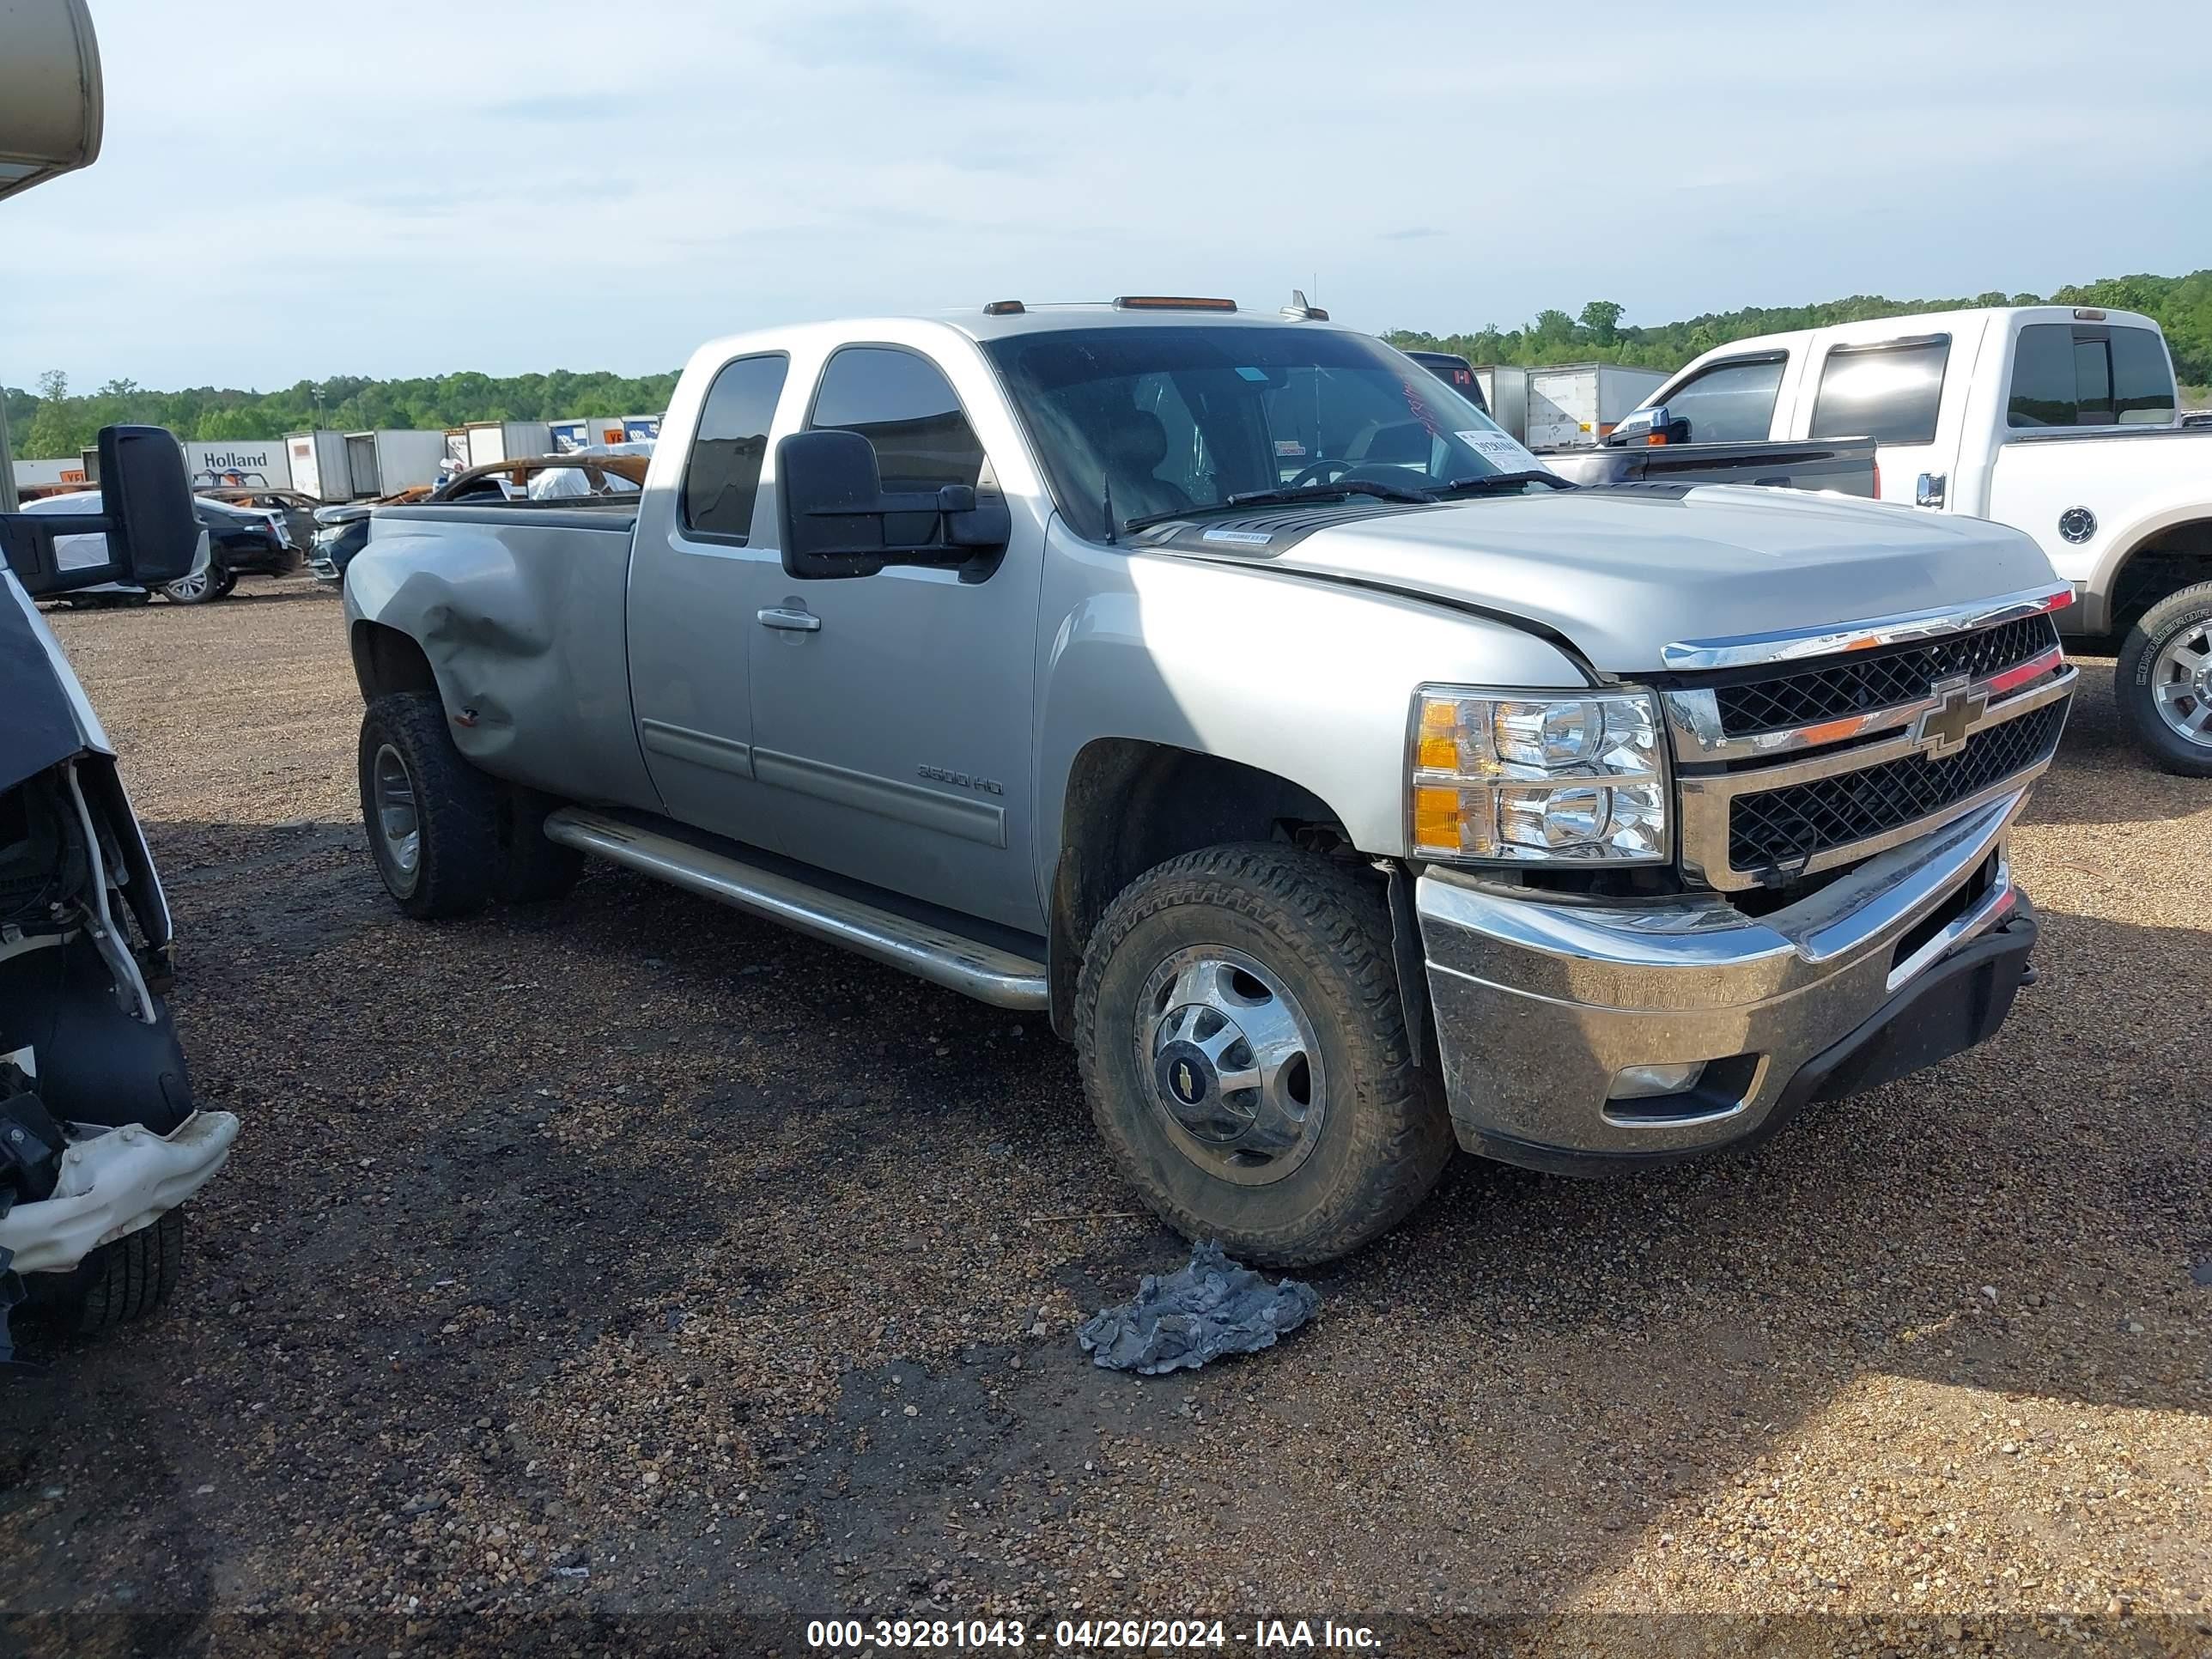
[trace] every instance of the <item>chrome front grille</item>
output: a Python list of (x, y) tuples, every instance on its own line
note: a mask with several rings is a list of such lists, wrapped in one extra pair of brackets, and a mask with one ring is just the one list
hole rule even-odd
[(2066, 710), (2057, 702), (1972, 734), (1955, 755), (1940, 760), (1918, 755), (1732, 798), (1729, 822), (1729, 861), (1731, 871), (1751, 873), (1796, 869), (1819, 853), (1860, 843), (1935, 815), (2050, 759), (2056, 749)]
[(1724, 670), (1706, 684), (1677, 684), (1663, 694), (1677, 768), (1685, 872), (1723, 890), (1777, 884), (1870, 857), (2027, 784), (2051, 762), (2076, 674), (2065, 664), (2045, 603), (1961, 613), (1946, 633), (1934, 613), (1898, 620), (1911, 626), (1887, 635), (1878, 623), (1820, 635), (1829, 653), (1806, 659), (1802, 637), (1774, 641), (1766, 672), (1759, 672), (1758, 641), (1740, 640), (1669, 647), (1670, 659), (1713, 659)]
[(1774, 678), (1760, 678), (1714, 688), (1720, 731), (1728, 738), (1811, 724), (1917, 702), (1936, 683), (1960, 676), (1978, 680), (2044, 655), (2058, 646), (2055, 624), (2046, 613), (1944, 639), (1870, 649), (1836, 662)]

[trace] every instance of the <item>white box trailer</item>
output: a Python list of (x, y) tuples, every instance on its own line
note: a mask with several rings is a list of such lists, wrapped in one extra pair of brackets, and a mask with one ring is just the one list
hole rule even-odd
[(466, 434), (467, 465), (477, 467), (498, 461), (540, 456), (552, 453), (552, 432), (549, 422), (485, 422), (467, 423), (462, 429)]
[(626, 417), (617, 416), (578, 417), (549, 423), (552, 453), (565, 453), (589, 447), (617, 445), (625, 441)]
[(409, 488), (435, 483), (447, 454), (446, 434), (443, 430), (380, 429), (346, 434), (351, 489), (356, 500), (392, 494)]
[(291, 488), (325, 503), (342, 503), (354, 499), (345, 434), (337, 430), (322, 429), (287, 434), (284, 442)]
[(1611, 364), (1587, 363), (1534, 368), (1528, 372), (1527, 431), (1522, 441), (1533, 449), (1595, 446), (1668, 378), (1664, 371)]
[(1510, 365), (1475, 365), (1474, 371), (1492, 419), (1516, 441), (1527, 441), (1529, 369)]
[(261, 484), (274, 489), (289, 489), (293, 483), (287, 442), (274, 438), (264, 441), (185, 441), (181, 444), (188, 477), (196, 486), (235, 483), (244, 485)]

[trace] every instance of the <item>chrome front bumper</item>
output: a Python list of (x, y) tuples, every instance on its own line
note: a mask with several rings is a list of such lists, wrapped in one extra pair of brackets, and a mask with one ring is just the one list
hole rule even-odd
[[(2027, 797), (2024, 788), (1982, 806), (1932, 835), (1874, 859), (1800, 902), (1758, 919), (1714, 896), (1650, 902), (1561, 902), (1431, 866), (1415, 892), (1449, 1103), (1462, 1146), (1509, 1161), (1552, 1169), (1668, 1159), (1752, 1138), (1850, 1078), (1898, 1074), (1863, 1058), (1869, 1044), (1905, 1042), (1906, 1065), (1927, 1064), (1988, 1034), (2008, 1009), (2033, 929), (2005, 859), (2005, 835)], [(1701, 1082), (1679, 1096), (1612, 1100), (1614, 1076), (1626, 1067), (1711, 1061)], [(1929, 1018), (1926, 994), (1942, 988), (1948, 1004), (1976, 994), (1948, 968), (1981, 968), (1999, 977), (1966, 1025)], [(2018, 944), (1984, 948), (1972, 963), (1975, 941), (2002, 930)]]

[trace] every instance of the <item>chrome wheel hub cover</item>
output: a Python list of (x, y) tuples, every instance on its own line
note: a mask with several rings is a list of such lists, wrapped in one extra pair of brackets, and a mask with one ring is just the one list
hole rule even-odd
[(1143, 988), (1137, 1028), (1139, 1072), (1146, 1076), (1168, 1133), (1184, 1154), (1210, 1174), (1240, 1184), (1265, 1184), (1286, 1177), (1310, 1155), (1318, 1141), (1326, 1109), (1324, 1065), (1313, 1024), (1288, 988), (1255, 958), (1226, 947), (1198, 946), (1178, 952), (1155, 969)]
[(420, 863), (420, 824), (414, 787), (399, 752), (389, 743), (379, 748), (371, 768), (374, 829), (381, 838), (390, 868), (410, 890)]

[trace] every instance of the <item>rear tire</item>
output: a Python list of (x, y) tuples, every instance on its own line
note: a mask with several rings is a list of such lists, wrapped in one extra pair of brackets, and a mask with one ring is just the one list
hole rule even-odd
[(2204, 582), (2172, 593), (2149, 609), (2129, 632), (2116, 666), (2115, 688), (2122, 718), (2137, 743), (2162, 770), (2187, 777), (2212, 777), (2212, 582)]
[(464, 758), (452, 739), (442, 703), (434, 693), (390, 693), (371, 701), (363, 716), (358, 757), (362, 816), (374, 860), (386, 887), (404, 914), (418, 921), (457, 916), (477, 911), (493, 896), (499, 864), (497, 785)]
[(1107, 908), (1086, 950), (1074, 1013), (1079, 1066), (1097, 1128), (1127, 1179), (1168, 1223), (1194, 1239), (1212, 1238), (1244, 1260), (1292, 1267), (1323, 1261), (1353, 1251), (1395, 1225), (1427, 1194), (1448, 1163), (1455, 1142), (1432, 1074), (1417, 1066), (1401, 1006), (1384, 895), (1364, 874), (1319, 855), (1269, 843), (1214, 848), (1173, 860), (1139, 877)]
[(91, 1335), (151, 1314), (167, 1299), (180, 1277), (185, 1241), (185, 1219), (182, 1209), (171, 1209), (148, 1225), (94, 1249), (69, 1273), (31, 1273), (23, 1278), (30, 1304), (75, 1334)]

